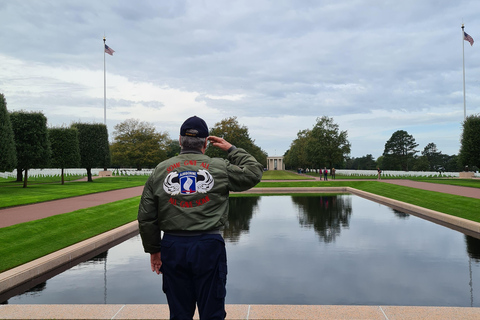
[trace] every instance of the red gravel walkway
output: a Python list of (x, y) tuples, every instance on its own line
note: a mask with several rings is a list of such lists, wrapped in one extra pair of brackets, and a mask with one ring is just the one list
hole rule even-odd
[(480, 188), (467, 187), (433, 183), (413, 181), (411, 180), (396, 180), (394, 179), (390, 180), (379, 180), (382, 182), (404, 186), (420, 189), (439, 192), (450, 194), (463, 196), (480, 199)]
[(24, 222), (40, 219), (59, 214), (96, 206), (103, 204), (117, 201), (141, 195), (144, 186), (136, 187), (111, 191), (98, 193), (70, 198), (51, 201), (3, 209), (0, 209), (0, 228)]
[[(144, 186), (130, 188), (70, 198), (10, 208), (0, 209), (0, 228), (5, 227), (24, 222), (40, 219), (59, 214), (96, 206), (101, 204), (108, 203), (141, 195)], [(480, 199), (480, 188), (465, 187), (413, 181), (409, 180), (381, 180), (381, 182), (395, 184), (410, 187), (433, 191), (469, 197)]]

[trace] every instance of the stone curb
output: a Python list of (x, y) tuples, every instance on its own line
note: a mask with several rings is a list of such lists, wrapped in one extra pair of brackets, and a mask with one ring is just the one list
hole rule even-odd
[(30, 262), (4, 272), (0, 273), (0, 294), (39, 277), (60, 267), (66, 265), (75, 265), (74, 261), (87, 255), (94, 256), (104, 251), (115, 242), (119, 243), (127, 239), (138, 232), (138, 222), (134, 221), (118, 228), (106, 232), (91, 238), (55, 252)]
[[(231, 305), (226, 305), (227, 320), (238, 319), (277, 319), (281, 320), (294, 319), (316, 319), (331, 320), (346, 319), (385, 320), (392, 319), (414, 320), (418, 319), (441, 320), (447, 319), (452, 320), (469, 320), (480, 319), (480, 308), (460, 307), (373, 306), (311, 305)], [(169, 310), (167, 304), (153, 305), (126, 305), (118, 304), (115, 305), (0, 305), (0, 319), (114, 319), (169, 319)], [(199, 319), (197, 312), (193, 319)]]

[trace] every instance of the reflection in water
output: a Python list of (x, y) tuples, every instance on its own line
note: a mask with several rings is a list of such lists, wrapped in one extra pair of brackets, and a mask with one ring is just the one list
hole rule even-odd
[(34, 294), (38, 292), (40, 292), (46, 289), (46, 286), (47, 282), (43, 282), (26, 291), (26, 293), (29, 293)]
[(397, 217), (401, 219), (408, 219), (410, 216), (410, 214), (394, 209), (392, 209), (396, 217)]
[[(233, 304), (402, 305), (459, 306), (480, 307), (480, 300), (474, 289), (480, 276), (480, 240), (411, 215), (406, 215), (387, 207), (353, 195), (317, 196), (274, 196), (231, 198), (229, 220), (224, 232), (229, 262), (226, 303)], [(144, 253), (139, 235), (111, 248), (107, 253), (95, 257), (56, 276), (27, 293), (19, 294), (2, 303), (19, 304), (102, 304), (167, 304), (166, 298), (162, 291), (162, 277), (150, 271), (149, 255)]]
[(231, 242), (235, 243), (239, 241), (241, 235), (249, 232), (250, 222), (258, 206), (259, 197), (231, 197), (229, 200), (229, 211), (228, 220), (224, 229), (223, 234), (225, 240)]
[(292, 196), (292, 201), (300, 208), (298, 216), (300, 226), (308, 228), (313, 227), (316, 232), (320, 237), (320, 239), (327, 243), (334, 242), (337, 236), (340, 235), (342, 228), (349, 228), (349, 221), (352, 211), (352, 206), (351, 197), (346, 196), (340, 197), (327, 195), (329, 196), (320, 196), (298, 197)]
[[(75, 268), (80, 269), (87, 269), (90, 267), (88, 266), (103, 264), (105, 268), (104, 271), (104, 290), (105, 290), (104, 294), (105, 300), (107, 295), (106, 292), (106, 266), (108, 251), (104, 252), (99, 254), (98, 255), (78, 264)], [(47, 289), (47, 281), (40, 283), (29, 289), (25, 291), (24, 295), (29, 295), (34, 296), (38, 294)]]
[(470, 282), (469, 280), (471, 298), (470, 301), (471, 301), (470, 306), (473, 307), (474, 305), (474, 292), (473, 287), (472, 264), (472, 258), (476, 263), (480, 263), (480, 239), (475, 238), (471, 236), (465, 235), (465, 239), (467, 250), (467, 251), (469, 258), (469, 270)]
[(474, 259), (477, 263), (480, 262), (480, 239), (475, 238), (471, 236), (465, 235), (465, 240), (467, 251), (468, 254), (470, 258)]

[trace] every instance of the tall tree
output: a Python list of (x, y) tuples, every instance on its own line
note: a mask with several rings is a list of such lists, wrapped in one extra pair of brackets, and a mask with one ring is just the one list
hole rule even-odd
[(471, 169), (474, 165), (475, 166), (480, 169), (480, 114), (472, 115), (467, 117), (463, 123), (463, 131), (461, 139), (461, 146), (459, 154), (459, 158), (461, 165), (465, 167), (467, 166)]
[[(157, 133), (153, 124), (146, 122), (141, 122), (136, 119), (128, 119), (123, 122), (116, 125), (114, 133), (114, 141), (111, 146), (112, 160), (113, 164), (117, 167), (134, 167), (140, 170), (145, 167), (153, 168), (159, 163), (167, 158), (167, 148), (170, 141), (167, 133)], [(178, 139), (176, 143), (178, 146)]]
[(181, 149), (178, 138), (176, 139), (167, 139), (167, 144), (166, 142), (167, 147), (166, 152), (167, 150), (167, 158), (170, 158), (179, 154), (180, 154)]
[(415, 150), (418, 145), (412, 135), (409, 135), (407, 131), (402, 130), (398, 130), (392, 134), (391, 138), (386, 142), (383, 155), (384, 156), (383, 163), (385, 169), (397, 170), (401, 170), (408, 171), (409, 165), (409, 161), (413, 161), (414, 155), (419, 151)]
[(51, 164), (52, 168), (61, 168), (61, 184), (64, 185), (64, 168), (77, 168), (80, 164), (80, 155), (78, 135), (78, 130), (73, 128), (65, 128), (49, 128), (48, 131), (52, 152), (52, 157)]
[(17, 157), (17, 181), (22, 181), (22, 172), (24, 171), (23, 187), (26, 188), (28, 183), (28, 170), (31, 168), (40, 168), (48, 166), (51, 153), (50, 144), (48, 139), (47, 120), (43, 113), (37, 112), (30, 112), (20, 111), (18, 112), (11, 112), (10, 117), (14, 133)]
[(16, 150), (15, 145), (14, 134), (11, 123), (9, 114), (7, 110), (7, 104), (4, 95), (0, 93), (0, 171), (11, 171), (16, 168), (17, 163)]
[(74, 123), (70, 126), (78, 130), (78, 136), (81, 161), (81, 166), (87, 170), (87, 177), (89, 182), (93, 182), (91, 169), (94, 168), (106, 167), (110, 165), (110, 155), (108, 137), (108, 131), (106, 125), (102, 124)]
[(333, 119), (326, 116), (317, 119), (317, 122), (312, 129), (310, 134), (311, 136), (306, 147), (310, 161), (314, 166), (321, 167), (325, 166), (329, 168), (341, 166), (351, 151), (351, 146), (348, 140), (348, 131), (339, 131), (339, 124), (334, 123)]
[(440, 151), (438, 151), (436, 144), (432, 142), (427, 145), (422, 152), (422, 156), (426, 157), (428, 161), (429, 165), (429, 170), (435, 171), (442, 167), (442, 160), (443, 156)]
[[(255, 145), (254, 140), (251, 139), (249, 135), (248, 128), (239, 124), (236, 117), (231, 117), (222, 120), (221, 122), (216, 123), (214, 127), (210, 129), (210, 135), (222, 137), (232, 144), (240, 148), (244, 149), (257, 159), (256, 160), (266, 167), (267, 161), (267, 154), (259, 146)], [(208, 147), (205, 154), (211, 157), (225, 157), (225, 152), (217, 148)]]
[(367, 155), (362, 157), (356, 158), (352, 158), (348, 159), (347, 163), (346, 168), (350, 169), (361, 170), (373, 170), (377, 168), (377, 164), (375, 160), (371, 154), (367, 154)]
[[(304, 130), (300, 130), (297, 134), (297, 138), (291, 143), (290, 148), (287, 152), (284, 157), (285, 165), (291, 169), (308, 168), (312, 168), (312, 164), (309, 159), (306, 149), (307, 144), (310, 137), (311, 132), (308, 128)], [(316, 168), (318, 169), (318, 165)]]
[(412, 161), (413, 166), (412, 167), (414, 171), (426, 171), (430, 170), (430, 163), (428, 160), (427, 156), (421, 155), (423, 156), (415, 157), (413, 163)]
[[(442, 154), (442, 166), (444, 171), (451, 172), (459, 172), (463, 170), (463, 168), (461, 164), (460, 165), (459, 156), (457, 155), (448, 155)], [(442, 170), (442, 167), (438, 169)]]

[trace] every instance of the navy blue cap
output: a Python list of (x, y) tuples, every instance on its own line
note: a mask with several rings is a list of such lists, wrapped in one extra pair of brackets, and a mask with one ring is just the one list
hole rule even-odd
[[(209, 136), (208, 126), (207, 125), (204, 120), (196, 116), (195, 116), (188, 118), (182, 125), (180, 129), (180, 135), (183, 136), (187, 136), (205, 138)], [(187, 130), (195, 130), (192, 132), (187, 132)]]

